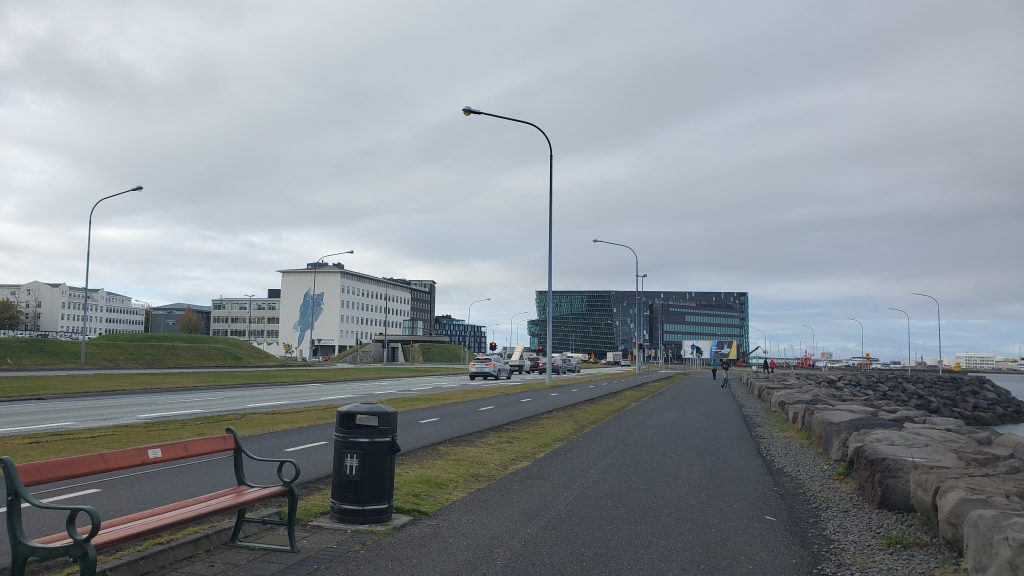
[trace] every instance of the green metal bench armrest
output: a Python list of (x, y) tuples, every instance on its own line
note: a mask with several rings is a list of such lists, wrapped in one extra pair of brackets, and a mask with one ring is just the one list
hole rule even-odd
[[(228, 427), (225, 431), (233, 436), (236, 443), (236, 449), (234, 453), (234, 458), (236, 481), (240, 484), (256, 488), (283, 486), (292, 486), (300, 476), (300, 468), (295, 460), (287, 459), (259, 457), (248, 451), (243, 445), (237, 433), (232, 427)], [(254, 484), (247, 479), (244, 470), (242, 455), (254, 461), (263, 462), (278, 463), (276, 472), (281, 484), (277, 485), (270, 485)], [(285, 476), (285, 466), (291, 466), (293, 474), (289, 477)]]

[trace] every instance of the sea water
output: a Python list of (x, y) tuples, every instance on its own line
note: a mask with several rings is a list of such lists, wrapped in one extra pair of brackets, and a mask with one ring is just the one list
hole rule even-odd
[[(1017, 398), (1024, 400), (1024, 374), (1001, 373), (999, 374), (977, 374), (977, 375), (986, 377), (994, 383), (1008, 390)], [(1024, 423), (998, 426), (994, 428), (1002, 432), (1009, 432), (1024, 437)]]

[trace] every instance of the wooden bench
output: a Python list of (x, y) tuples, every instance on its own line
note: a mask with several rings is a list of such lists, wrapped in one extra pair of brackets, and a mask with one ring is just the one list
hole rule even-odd
[[(97, 551), (227, 511), (238, 511), (230, 541), (234, 545), (298, 552), (295, 540), (295, 519), (298, 496), (294, 484), (299, 475), (299, 467), (293, 460), (256, 457), (244, 448), (236, 432), (230, 426), (223, 435), (15, 465), (8, 456), (0, 457), (0, 464), (5, 478), (8, 534), (11, 546), (11, 576), (23, 576), (29, 558), (49, 559), (67, 557), (77, 562), (81, 576), (92, 576), (96, 573)], [(106, 521), (90, 506), (48, 504), (40, 501), (28, 491), (27, 487), (212, 454), (232, 451), (236, 486), (201, 496)], [(22, 521), (22, 502), (37, 508), (67, 512), (65, 532), (37, 538), (26, 537)], [(289, 546), (244, 542), (239, 539), (243, 524), (247, 522), (287, 526)], [(283, 520), (246, 517), (246, 508), (255, 502), (284, 495), (288, 500), (287, 518)], [(243, 466), (244, 457), (260, 462), (276, 462), (279, 484), (257, 485), (247, 479)], [(90, 525), (76, 528), (79, 515), (87, 516)], [(290, 477), (284, 476), (287, 465), (294, 469)]]

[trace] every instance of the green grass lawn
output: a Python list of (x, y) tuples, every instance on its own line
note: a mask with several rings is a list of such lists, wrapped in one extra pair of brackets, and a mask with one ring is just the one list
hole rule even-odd
[[(284, 365), (291, 363), (263, 351), (247, 342), (233, 338), (198, 335), (143, 334), (108, 334), (88, 341), (86, 366), (94, 368), (167, 368), (190, 367), (265, 366)], [(59, 369), (80, 367), (81, 342), (55, 339), (25, 338), (0, 338), (0, 370), (8, 370), (50, 368)]]

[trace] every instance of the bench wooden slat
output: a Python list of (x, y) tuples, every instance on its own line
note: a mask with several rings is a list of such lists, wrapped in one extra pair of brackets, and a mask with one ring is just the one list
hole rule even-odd
[[(254, 488), (240, 486), (211, 494), (110, 520), (102, 523), (100, 532), (92, 541), (93, 546), (98, 550), (109, 548), (127, 541), (147, 536), (162, 531), (167, 528), (185, 524), (230, 510), (234, 510), (271, 497), (288, 494), (288, 489), (284, 487)], [(66, 533), (60, 533), (36, 539), (36, 543), (50, 545), (61, 545), (71, 542)]]
[(27, 487), (138, 467), (233, 450), (236, 445), (234, 437), (228, 434), (209, 437), (164, 443), (100, 453), (69, 457), (30, 463), (17, 464), (17, 469), (23, 483)]

